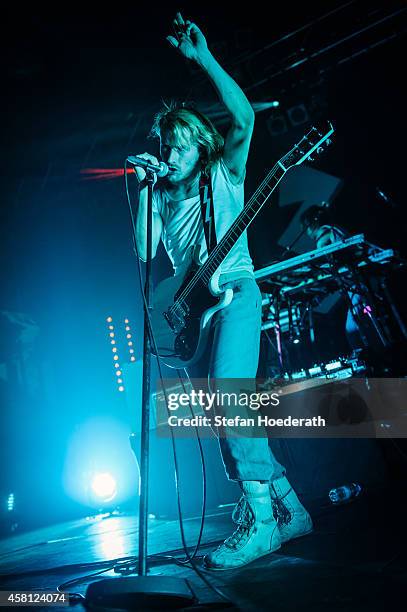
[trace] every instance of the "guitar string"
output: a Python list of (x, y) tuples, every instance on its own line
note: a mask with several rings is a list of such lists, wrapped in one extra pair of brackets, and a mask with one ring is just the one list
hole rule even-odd
[[(231, 236), (246, 214), (250, 212), (251, 207), (256, 203), (257, 198), (272, 179), (279, 168), (282, 170), (281, 166), (277, 163), (265, 178), (261, 184), (252, 196), (237, 218), (221, 240), (221, 241), (213, 251), (208, 259), (184, 288), (181, 294), (170, 308), (169, 311), (173, 312), (180, 306), (180, 302), (185, 300), (186, 295), (192, 290), (195, 285), (213, 264), (213, 260), (218, 256)], [(276, 184), (267, 196), (265, 202), (271, 194), (278, 183)], [(209, 275), (212, 276), (212, 271)], [(218, 265), (215, 269), (220, 266)]]
[[(233, 232), (238, 223), (250, 209), (254, 202), (252, 202), (260, 193), (264, 187), (263, 183), (256, 191), (248, 203), (243, 209), (239, 215), (215, 249), (214, 249), (209, 258), (189, 282), (183, 290), (181, 294), (174, 303), (170, 310), (177, 306), (177, 302), (178, 302), (183, 300), (185, 296), (202, 277), (210, 266), (210, 265), (220, 252), (221, 248)], [(266, 183), (273, 178), (273, 172), (278, 169), (275, 166), (264, 181)]]
[[(215, 248), (206, 262), (197, 272), (185, 287), (180, 295), (174, 303), (169, 309), (172, 314), (178, 308), (182, 308), (180, 302), (184, 301), (197, 282), (202, 279), (213, 264), (216, 259), (223, 251), (229, 239), (244, 218), (246, 214), (251, 213), (250, 209), (256, 204), (258, 204), (257, 199), (260, 194), (264, 197), (262, 193), (263, 189), (270, 186), (268, 184), (275, 175), (278, 169), (285, 171), (267, 195), (247, 226), (250, 224), (272, 193), (289, 168), (284, 168), (284, 162), (296, 149), (300, 149), (301, 144), (304, 140), (308, 141), (311, 133), (318, 130), (313, 127), (292, 149), (277, 162), (254, 193), (235, 221), (226, 233), (219, 244)], [(219, 263), (209, 275), (208, 282), (214, 271), (221, 265)], [(311, 149), (322, 144), (322, 142), (317, 142)], [(238, 237), (245, 231), (241, 230)], [(330, 135), (326, 134), (324, 140)], [(308, 155), (312, 154), (311, 150)]]

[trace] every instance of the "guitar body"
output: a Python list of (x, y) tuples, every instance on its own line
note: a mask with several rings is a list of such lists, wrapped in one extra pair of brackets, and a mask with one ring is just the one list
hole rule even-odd
[[(233, 299), (233, 289), (219, 290), (219, 273), (215, 273), (211, 279), (208, 287), (201, 282), (188, 294), (188, 298), (185, 302), (179, 299), (184, 289), (195, 275), (199, 268), (194, 259), (192, 264), (185, 272), (173, 277), (168, 278), (161, 282), (154, 291), (153, 306), (151, 313), (151, 320), (157, 353), (153, 343), (152, 352), (158, 355), (164, 363), (170, 367), (180, 369), (187, 367), (197, 362), (203, 354), (206, 346), (212, 319), (215, 313), (228, 305)], [(177, 304), (174, 310), (174, 304), (177, 300)]]

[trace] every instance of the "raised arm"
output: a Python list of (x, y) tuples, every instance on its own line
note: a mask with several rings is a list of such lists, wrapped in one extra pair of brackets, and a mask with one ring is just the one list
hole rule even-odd
[(243, 179), (254, 123), (254, 112), (246, 96), (239, 86), (221, 66), (209, 51), (205, 37), (199, 28), (187, 19), (185, 22), (181, 14), (177, 13), (174, 23), (175, 36), (170, 36), (166, 39), (187, 58), (198, 64), (204, 71), (215, 88), (221, 101), (226, 108), (230, 116), (231, 124), (225, 139), (225, 144), (223, 158), (226, 165), (237, 182)]

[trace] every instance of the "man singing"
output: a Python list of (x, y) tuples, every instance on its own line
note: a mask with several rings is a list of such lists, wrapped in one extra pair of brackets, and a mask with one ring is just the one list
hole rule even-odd
[[(155, 118), (151, 134), (159, 138), (161, 159), (170, 167), (169, 175), (157, 183), (153, 199), (152, 251), (154, 256), (161, 238), (177, 275), (186, 262), (193, 245), (199, 246), (199, 259), (202, 264), (208, 255), (200, 202), (199, 186), (202, 173), (209, 177), (212, 185), (215, 230), (218, 242), (244, 207), (245, 170), (254, 124), (254, 113), (244, 93), (237, 84), (223, 69), (209, 51), (205, 37), (197, 26), (177, 13), (174, 23), (174, 34), (166, 39), (186, 58), (196, 63), (208, 77), (230, 117), (230, 125), (224, 140), (209, 119), (195, 109), (182, 106), (165, 107)], [(207, 569), (226, 570), (241, 566), (278, 549), (282, 543), (312, 531), (312, 521), (285, 476), (284, 468), (277, 462), (268, 446), (267, 434), (262, 437), (220, 437), (220, 449), (228, 478), (239, 483), (243, 494), (232, 515), (238, 527), (220, 547), (205, 557), (204, 563)], [(208, 373), (210, 381), (241, 378), (255, 378), (258, 365), (261, 323), (261, 295), (255, 280), (245, 232), (221, 264), (219, 281), (222, 288), (233, 288), (234, 297), (230, 304), (215, 314)], [(144, 170), (136, 168), (140, 183), (139, 202), (136, 219), (136, 240), (140, 258), (146, 259), (147, 190)], [(147, 153), (139, 155), (157, 165), (157, 158)]]

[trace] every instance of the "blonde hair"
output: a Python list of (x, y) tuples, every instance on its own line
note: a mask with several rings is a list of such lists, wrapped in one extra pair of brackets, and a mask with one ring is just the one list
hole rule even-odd
[(164, 103), (164, 107), (155, 115), (153, 124), (150, 134), (153, 137), (162, 137), (164, 134), (170, 137), (170, 144), (176, 145), (187, 146), (192, 142), (198, 146), (202, 163), (204, 169), (208, 169), (221, 158), (224, 145), (224, 139), (210, 120), (203, 114), (192, 107), (180, 106), (173, 102), (169, 104)]

